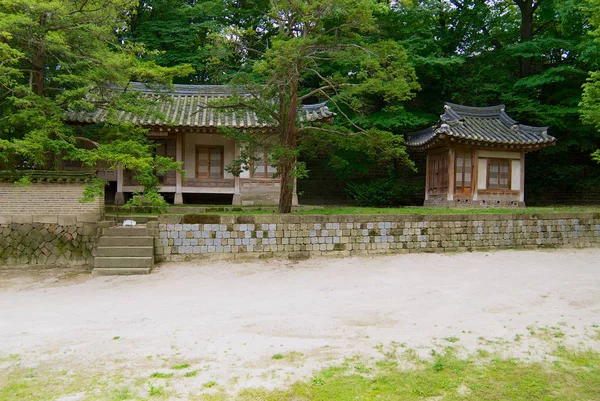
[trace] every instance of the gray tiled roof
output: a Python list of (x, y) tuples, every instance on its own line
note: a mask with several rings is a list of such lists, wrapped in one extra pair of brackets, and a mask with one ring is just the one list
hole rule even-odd
[(454, 104), (446, 102), (444, 114), (440, 115), (440, 122), (435, 126), (413, 134), (407, 142), (408, 146), (422, 150), (433, 147), (441, 141), (446, 139), (457, 142), (490, 147), (503, 147), (527, 149), (537, 149), (555, 144), (557, 139), (547, 134), (548, 127), (536, 127), (520, 124), (506, 114), (504, 105), (488, 107), (472, 107)]
[[(173, 85), (173, 90), (157, 92), (140, 83), (132, 83), (133, 88), (143, 93), (143, 97), (150, 100), (156, 100), (156, 106), (159, 112), (164, 115), (165, 119), (158, 119), (150, 114), (141, 116), (128, 112), (122, 111), (118, 113), (119, 119), (124, 122), (132, 122), (144, 126), (164, 126), (205, 128), (214, 127), (253, 128), (262, 128), (270, 126), (269, 122), (259, 119), (253, 111), (241, 111), (231, 112), (219, 111), (207, 106), (209, 102), (230, 97), (235, 89), (231, 86), (221, 85)], [(331, 118), (335, 114), (328, 109), (326, 102), (312, 105), (304, 105), (299, 119), (305, 121), (317, 121)], [(82, 123), (97, 123), (105, 121), (107, 114), (106, 110), (99, 108), (94, 112), (68, 112), (67, 121)], [(165, 95), (169, 100), (163, 100)]]

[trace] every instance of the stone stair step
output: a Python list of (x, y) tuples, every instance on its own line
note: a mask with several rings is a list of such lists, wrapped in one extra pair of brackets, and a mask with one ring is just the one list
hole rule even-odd
[(120, 246), (154, 246), (154, 238), (151, 236), (105, 236), (100, 237), (98, 244), (99, 247)]
[(99, 257), (98, 256), (94, 258), (94, 268), (151, 268), (153, 264), (153, 257), (111, 257), (107, 256)]
[(92, 274), (101, 276), (110, 275), (127, 275), (148, 274), (151, 272), (151, 268), (95, 268), (92, 270)]
[(145, 227), (131, 226), (121, 226), (117, 227), (110, 227), (107, 231), (108, 236), (151, 236), (152, 232)]
[(95, 257), (152, 257), (154, 253), (154, 248), (151, 246), (98, 246)]
[(122, 226), (122, 222), (126, 220), (133, 220), (137, 223), (136, 227), (141, 224), (145, 224), (149, 222), (158, 220), (158, 216), (154, 215), (119, 215), (117, 219), (117, 215), (112, 214), (110, 215), (105, 215), (105, 219), (118, 223), (119, 226)]

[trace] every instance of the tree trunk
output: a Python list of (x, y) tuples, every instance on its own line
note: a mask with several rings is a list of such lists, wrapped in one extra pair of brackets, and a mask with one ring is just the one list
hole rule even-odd
[[(533, 16), (536, 9), (539, 4), (534, 5), (533, 0), (516, 1), (516, 2), (520, 9), (521, 13), (521, 43), (532, 40), (533, 36)], [(531, 75), (532, 71), (532, 57), (521, 57), (520, 64), (520, 74), (521, 78)]]
[[(37, 44), (35, 44), (34, 54), (32, 62), (32, 77), (31, 81), (32, 89), (36, 95), (43, 96), (44, 90), (45, 66), (45, 58), (44, 39), (42, 35), (39, 40)], [(43, 33), (46, 23), (46, 16), (44, 15), (39, 18), (39, 25)]]
[(291, 161), (286, 161), (280, 164), (280, 173), (281, 181), (279, 206), (278, 211), (283, 214), (291, 213), (292, 208), (293, 192), (293, 180), (291, 176), (295, 163)]
[(35, 54), (32, 67), (32, 89), (37, 96), (43, 96), (44, 90), (44, 83), (45, 61), (45, 57), (43, 49), (40, 44), (35, 50)]
[(283, 157), (279, 164), (280, 188), (280, 195), (278, 212), (283, 214), (291, 213), (292, 208), (294, 185), (294, 174), (296, 163), (295, 153), (297, 142), (296, 122), (298, 110), (298, 79), (296, 76), (291, 80), (290, 87), (290, 93), (288, 109), (285, 113), (287, 118), (282, 120), (281, 135), (280, 141), (282, 146), (285, 150), (283, 153)]

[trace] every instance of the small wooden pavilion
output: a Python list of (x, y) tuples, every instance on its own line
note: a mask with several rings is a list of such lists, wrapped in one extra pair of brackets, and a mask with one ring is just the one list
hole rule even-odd
[(407, 144), (410, 148), (427, 153), (425, 206), (524, 206), (524, 185), (525, 153), (556, 144), (556, 139), (547, 133), (548, 127), (534, 127), (521, 124), (506, 115), (504, 105), (488, 107), (470, 107), (446, 102), (444, 114), (440, 115), (440, 121), (434, 126), (410, 135)]

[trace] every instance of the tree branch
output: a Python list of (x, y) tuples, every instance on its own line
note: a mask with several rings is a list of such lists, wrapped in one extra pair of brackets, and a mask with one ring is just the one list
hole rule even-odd
[(306, 131), (314, 130), (334, 134), (341, 136), (346, 136), (346, 137), (359, 135), (359, 133), (346, 133), (341, 131), (329, 129), (327, 129), (319, 127), (310, 126), (308, 127), (302, 127), (297, 130), (298, 133)]
[(73, 138), (76, 140), (81, 141), (92, 144), (95, 148), (98, 148), (100, 146), (99, 143), (98, 143), (94, 141), (84, 137), (77, 136)]
[(315, 89), (308, 93), (299, 97), (298, 99), (300, 102), (312, 96), (317, 93), (321, 92), (326, 89), (330, 89), (335, 90), (335, 87), (331, 85), (328, 85)]

